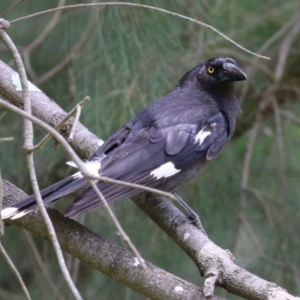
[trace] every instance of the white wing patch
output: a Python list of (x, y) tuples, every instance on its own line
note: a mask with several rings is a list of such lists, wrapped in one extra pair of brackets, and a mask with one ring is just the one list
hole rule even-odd
[(68, 161), (67, 163), (66, 161), (66, 164), (72, 167), (77, 168), (78, 168), (76, 164), (74, 164), (76, 163), (72, 161)]
[[(87, 169), (92, 176), (98, 177), (99, 175), (99, 171), (101, 167), (101, 162), (99, 161), (86, 161), (84, 163)], [(84, 177), (83, 176), (81, 172), (78, 172), (72, 175), (72, 177), (76, 179)], [(78, 168), (76, 164), (72, 161), (67, 162), (65, 163), (73, 167)]]
[(211, 134), (212, 132), (206, 129), (208, 129), (207, 127), (209, 126), (204, 126), (199, 132), (196, 136), (195, 139), (195, 143), (199, 142), (199, 146), (204, 142), (205, 138)]
[(181, 171), (181, 170), (176, 169), (173, 163), (171, 162), (169, 162), (162, 165), (156, 169), (153, 170), (150, 174), (150, 175), (154, 176), (157, 180), (162, 178), (166, 178), (171, 176)]
[(101, 163), (98, 161), (86, 161), (85, 164), (87, 169), (90, 173), (96, 177), (99, 177), (99, 171), (101, 167)]

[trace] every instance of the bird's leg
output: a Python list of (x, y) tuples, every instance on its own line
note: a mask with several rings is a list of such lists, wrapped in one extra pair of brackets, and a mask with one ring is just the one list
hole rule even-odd
[[(197, 227), (207, 236), (207, 234), (203, 226), (197, 213), (190, 207), (187, 204), (177, 193), (174, 193), (175, 198), (179, 205), (185, 209), (185, 210), (189, 215), (188, 220), (189, 218), (189, 222), (193, 223)], [(179, 224), (173, 224), (173, 227), (177, 226)], [(176, 223), (176, 219), (174, 222)]]

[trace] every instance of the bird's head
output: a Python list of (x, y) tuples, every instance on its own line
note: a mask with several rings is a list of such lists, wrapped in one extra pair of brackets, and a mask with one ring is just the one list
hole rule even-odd
[(219, 86), (225, 86), (236, 81), (246, 80), (247, 78), (246, 74), (238, 67), (233, 59), (229, 58), (212, 58), (202, 63), (185, 74), (183, 78), (179, 81), (179, 86), (192, 85), (197, 88), (215, 88)]

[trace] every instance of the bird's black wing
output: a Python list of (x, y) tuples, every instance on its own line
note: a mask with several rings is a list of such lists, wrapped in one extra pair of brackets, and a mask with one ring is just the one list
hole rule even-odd
[[(173, 126), (163, 128), (158, 128), (153, 126), (136, 138), (130, 143), (124, 143), (108, 156), (103, 158), (101, 162), (100, 175), (124, 181), (152, 187), (158, 186), (168, 179), (188, 169), (199, 160), (210, 160), (216, 157), (227, 140), (228, 136), (228, 124), (226, 119), (222, 113), (218, 113), (212, 117), (198, 124), (180, 124)], [(65, 213), (69, 216), (74, 216), (86, 212), (95, 208), (102, 204), (93, 190), (89, 188), (72, 203)], [(118, 185), (99, 182), (98, 187), (107, 201), (113, 201), (137, 194), (139, 190)]]
[(89, 159), (91, 161), (102, 159), (104, 155), (106, 155), (121, 145), (128, 136), (131, 130), (132, 126), (131, 122), (130, 122), (121, 128), (116, 132), (105, 142), (97, 149)]

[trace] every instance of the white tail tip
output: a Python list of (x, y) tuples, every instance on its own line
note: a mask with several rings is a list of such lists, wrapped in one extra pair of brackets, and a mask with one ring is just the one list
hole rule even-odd
[(7, 207), (9, 208), (4, 208), (1, 212), (1, 217), (2, 219), (6, 219), (10, 218), (15, 215), (18, 211), (18, 208), (12, 207)]
[(12, 220), (14, 220), (22, 217), (29, 213), (31, 211), (24, 211), (20, 212), (10, 218)]

